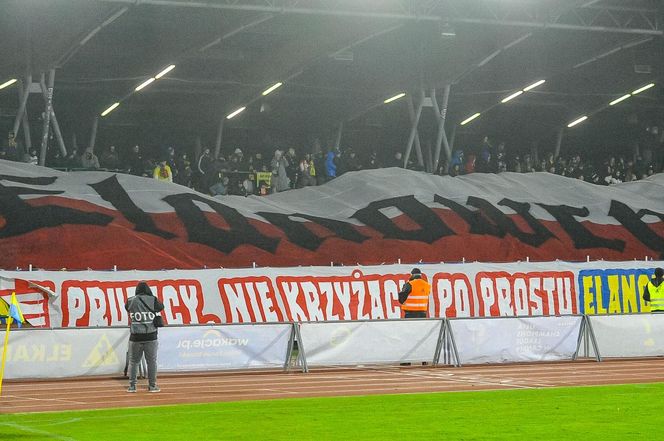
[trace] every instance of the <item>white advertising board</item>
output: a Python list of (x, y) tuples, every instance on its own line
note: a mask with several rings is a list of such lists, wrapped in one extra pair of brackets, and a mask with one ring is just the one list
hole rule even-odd
[(388, 364), (402, 362), (432, 362), (443, 320), (391, 320), (389, 321), (355, 322), (317, 322), (302, 323), (300, 332), (308, 366), (375, 364)]
[(168, 327), (160, 329), (159, 343), (158, 370), (163, 371), (189, 371), (258, 368), (272, 368), (284, 366), (292, 330), (292, 324), (278, 324), (204, 326)]
[(601, 357), (629, 357), (664, 356), (664, 314), (656, 314), (640, 314), (609, 316), (589, 316), (596, 339)]
[(573, 357), (577, 346), (582, 316), (561, 316), (559, 317), (511, 317), (491, 319), (458, 319), (449, 321), (456, 342), (460, 364), (467, 364), (548, 361), (568, 360)]

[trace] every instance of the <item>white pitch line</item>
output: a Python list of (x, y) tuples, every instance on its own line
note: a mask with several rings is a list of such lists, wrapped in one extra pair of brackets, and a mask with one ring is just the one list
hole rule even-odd
[(284, 390), (275, 389), (267, 388), (262, 388), (257, 390), (266, 391), (274, 393), (280, 393), (293, 394), (297, 394), (297, 392)]
[(11, 397), (16, 398), (22, 400), (43, 401), (55, 401), (71, 403), (78, 404), (86, 404), (86, 402), (81, 402), (73, 400), (71, 400), (63, 398), (37, 398), (33, 397), (21, 396), (10, 395), (6, 397)]
[(40, 426), (53, 426), (69, 424), (77, 422), (82, 420), (82, 418), (72, 418), (70, 419), (61, 421), (57, 421), (50, 423), (40, 424)]
[[(489, 386), (501, 386), (505, 388), (506, 384), (494, 381), (488, 381), (481, 377), (454, 376), (453, 378), (449, 377), (437, 377), (440, 379), (444, 379), (447, 381), (468, 384), (475, 384)], [(529, 385), (517, 384), (513, 383), (507, 386), (512, 387), (526, 389), (531, 389), (539, 387), (551, 387), (551, 384), (540, 384), (527, 381), (523, 381), (531, 384)], [(405, 375), (420, 377), (427, 377), (427, 374), (423, 374), (416, 372), (408, 373), (404, 372)]]
[(76, 441), (76, 439), (68, 437), (62, 436), (49, 432), (25, 426), (18, 424), (6, 422), (1, 422), (0, 424), (19, 430), (37, 435), (45, 436), (54, 439), (64, 441)]

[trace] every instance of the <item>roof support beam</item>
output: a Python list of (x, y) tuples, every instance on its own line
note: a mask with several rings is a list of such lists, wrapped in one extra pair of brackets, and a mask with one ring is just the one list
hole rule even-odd
[(573, 12), (592, 9), (603, 11), (612, 16), (617, 13), (637, 14), (641, 23), (646, 23), (645, 27), (612, 25), (595, 25), (589, 23), (577, 14), (574, 23), (565, 22), (565, 18), (561, 16), (554, 20), (544, 21), (521, 15), (522, 19), (509, 19), (515, 15), (509, 13), (500, 15), (492, 14), (451, 14), (442, 6), (438, 15), (436, 7), (424, 12), (371, 11), (309, 7), (309, 8), (278, 5), (274, 2), (267, 1), (263, 4), (238, 2), (232, 3), (213, 3), (205, 1), (165, 0), (101, 0), (107, 2), (134, 5), (146, 5), (166, 7), (191, 8), (262, 12), (277, 14), (311, 15), (401, 20), (430, 21), (439, 21), (443, 20), (453, 23), (458, 23), (550, 29), (653, 35), (664, 35), (664, 31), (658, 27), (656, 21), (651, 20), (647, 15), (650, 11), (640, 11), (607, 7), (595, 6), (596, 1), (587, 2), (580, 7), (572, 9)]
[(444, 144), (446, 163), (446, 173), (451, 160), (451, 150), (445, 129), (445, 125), (448, 107), (451, 85), (445, 85), (442, 103), (442, 107), (439, 107), (436, 96), (436, 89), (431, 89), (431, 98), (433, 107), (436, 114), (438, 124), (438, 128), (435, 146), (433, 164), (433, 173), (437, 172), (440, 159), (441, 148)]
[(271, 19), (275, 16), (270, 14), (260, 16), (225, 33), (208, 43), (198, 49), (198, 52), (203, 52), (219, 44), (225, 40), (230, 38), (246, 30), (256, 26)]
[(535, 21), (500, 20), (496, 19), (480, 18), (472, 18), (450, 18), (449, 22), (483, 25), (491, 25), (532, 28), (586, 31), (631, 34), (654, 35), (664, 35), (664, 31), (657, 29), (634, 28), (622, 27), (600, 26), (578, 25), (570, 24)]
[[(49, 73), (47, 88), (46, 107), (44, 114), (42, 132), (42, 136), (41, 149), (39, 159), (39, 165), (44, 166), (45, 164), (47, 150), (52, 111), (53, 109), (53, 93), (54, 85), (55, 69), (51, 69)], [(45, 80), (45, 76), (42, 72), (40, 84), (46, 85)]]
[[(418, 159), (418, 165), (423, 165), (423, 159), (420, 139), (419, 132), (416, 125), (415, 130), (415, 134), (414, 143), (415, 149)], [(412, 95), (408, 95), (407, 97), (408, 111), (411, 124), (415, 124), (416, 113), (413, 101)]]
[[(417, 131), (424, 103), (425, 97), (424, 89), (421, 89), (419, 94), (418, 101), (411, 127), (408, 140), (406, 145), (406, 149), (403, 158), (404, 164), (404, 168), (407, 168), (409, 160), (413, 145), (417, 135)], [(417, 158), (420, 159), (421, 157), (421, 151)]]
[[(50, 93), (44, 81), (44, 77), (40, 81), (40, 86), (42, 94), (43, 99), (46, 107), (49, 108), (49, 99), (50, 101), (50, 116), (52, 124), (52, 128), (59, 146), (62, 156), (65, 157), (67, 156), (67, 152), (55, 111), (53, 107), (52, 101), (53, 93), (53, 86), (51, 86)], [(49, 80), (50, 82), (50, 75)]]
[(220, 118), (219, 124), (217, 130), (216, 140), (215, 144), (214, 157), (216, 159), (218, 159), (220, 154), (221, 149), (221, 145), (223, 137), (224, 121), (227, 117), (223, 114)]
[[(27, 112), (24, 108), (22, 115), (22, 122), (24, 134), (24, 144), (25, 152), (29, 152), (32, 148), (32, 141), (30, 127)], [(25, 83), (21, 81), (18, 88), (19, 99), (21, 103), (25, 97), (26, 99), (29, 92), (29, 86), (32, 82), (32, 75), (27, 75)], [(19, 120), (17, 126), (17, 121), (15, 121), (14, 129), (13, 133), (15, 138), (17, 137), (18, 133), (18, 125), (21, 125)], [(24, 83), (28, 85), (25, 89), (25, 96), (24, 93), (24, 88), (23, 90)]]
[(339, 123), (336, 136), (334, 147), (336, 152), (340, 151), (341, 145), (341, 141), (342, 139), (344, 126), (343, 125), (343, 121)]
[(16, 137), (24, 116), (28, 98), (30, 93), (30, 86), (32, 83), (31, 75), (28, 75), (26, 79), (25, 86), (25, 91), (23, 91), (23, 82), (19, 82), (18, 86), (19, 96), (19, 106), (14, 123), (12, 132)]
[(105, 18), (104, 21), (94, 27), (88, 32), (78, 41), (71, 46), (55, 63), (55, 68), (61, 68), (89, 41), (99, 32), (104, 28), (112, 23), (129, 10), (128, 6), (120, 8), (112, 13), (109, 17)]
[(93, 150), (95, 146), (98, 128), (99, 122), (99, 118), (100, 117), (96, 116), (93, 120), (90, 136), (90, 140), (87, 148), (90, 150)]
[(260, 12), (279, 14), (314, 15), (346, 17), (403, 20), (432, 21), (439, 21), (442, 17), (435, 15), (398, 12), (374, 12), (358, 10), (320, 8), (286, 7), (274, 5), (267, 2), (264, 4), (222, 3), (213, 3), (205, 1), (161, 0), (101, 0), (106, 2), (121, 3), (135, 5), (147, 5), (167, 7), (198, 8), (225, 10)]

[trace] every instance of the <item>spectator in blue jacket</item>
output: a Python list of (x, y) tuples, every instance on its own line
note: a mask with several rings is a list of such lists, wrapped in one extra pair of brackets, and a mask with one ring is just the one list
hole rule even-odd
[(335, 153), (333, 150), (329, 150), (326, 156), (325, 162), (325, 166), (326, 172), (328, 178), (331, 179), (336, 177), (336, 171), (337, 167), (335, 163)]

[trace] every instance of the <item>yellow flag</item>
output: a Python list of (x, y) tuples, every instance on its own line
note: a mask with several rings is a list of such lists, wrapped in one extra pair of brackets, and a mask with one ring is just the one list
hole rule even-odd
[(5, 300), (0, 297), (0, 317), (8, 317), (9, 315), (9, 307), (8, 303)]
[(15, 293), (12, 293), (11, 301), (9, 308), (9, 315), (17, 322), (19, 327), (25, 322), (23, 315), (21, 311), (19, 302), (17, 300)]

